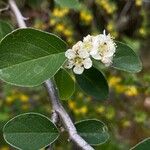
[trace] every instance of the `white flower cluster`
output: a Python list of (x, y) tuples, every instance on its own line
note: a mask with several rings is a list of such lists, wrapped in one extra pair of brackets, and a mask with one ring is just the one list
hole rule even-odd
[(68, 59), (66, 64), (66, 68), (70, 68), (69, 69), (73, 68), (74, 73), (77, 74), (82, 74), (84, 70), (84, 69), (88, 69), (92, 67), (92, 62), (91, 57), (97, 60), (99, 60), (107, 66), (110, 66), (112, 62), (113, 57), (116, 50), (116, 45), (111, 36), (109, 35), (111, 34), (106, 35), (105, 30), (104, 30), (103, 34), (100, 34), (96, 36), (92, 36), (88, 35), (89, 36), (84, 37), (83, 41), (80, 41), (75, 44), (72, 48), (73, 49), (68, 49), (65, 53), (65, 55)]

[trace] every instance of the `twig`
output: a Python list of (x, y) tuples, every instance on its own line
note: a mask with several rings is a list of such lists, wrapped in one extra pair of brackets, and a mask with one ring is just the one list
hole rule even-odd
[(134, 1), (132, 0), (128, 0), (122, 10), (116, 23), (116, 29), (118, 30), (122, 29), (124, 25), (125, 25), (129, 18), (126, 16), (128, 11), (129, 11), (129, 10), (131, 6)]
[(0, 9), (0, 13), (4, 11), (7, 11), (9, 9), (9, 5), (5, 6), (7, 7), (1, 8)]
[(122, 18), (121, 17), (126, 15), (126, 14), (130, 8), (133, 1), (134, 0), (128, 0), (121, 12), (120, 15), (121, 16), (118, 18)]
[[(79, 136), (73, 123), (68, 114), (65, 110), (60, 102), (55, 85), (54, 84), (52, 81), (53, 80), (47, 80), (45, 83), (45, 85), (47, 89), (50, 99), (51, 105), (52, 103), (52, 108), (54, 112), (53, 120), (54, 122), (57, 121), (57, 117), (59, 116), (65, 128), (69, 134), (71, 140), (78, 145), (81, 149), (86, 150), (95, 150), (80, 136)], [(15, 15), (18, 25), (21, 28), (25, 28), (27, 27), (23, 19), (23, 17), (14, 0), (9, 0), (9, 4), (11, 9)]]

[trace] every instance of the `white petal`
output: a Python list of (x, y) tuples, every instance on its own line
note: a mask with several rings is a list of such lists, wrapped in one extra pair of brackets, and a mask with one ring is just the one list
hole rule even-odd
[(113, 57), (103, 57), (101, 60), (103, 64), (104, 62), (105, 66), (109, 66), (113, 63), (112, 62)]
[(98, 53), (98, 49), (93, 47), (94, 48), (90, 51), (90, 55), (94, 55)]
[(86, 58), (83, 62), (84, 68), (88, 69), (92, 67), (92, 62), (90, 58)]
[(88, 34), (85, 38), (84, 36), (83, 42), (92, 42), (93, 36), (89, 35)]
[(101, 55), (100, 57), (99, 53), (96, 54), (91, 56), (95, 59), (98, 60), (102, 59), (101, 58)]
[(101, 35), (96, 35), (98, 36), (94, 36), (93, 39), (93, 46), (97, 46), (99, 44), (100, 36)]
[(113, 53), (115, 52), (109, 51), (102, 54), (106, 57), (111, 57), (115, 54)]
[(73, 69), (74, 73), (77, 74), (82, 74), (84, 70), (84, 68), (80, 66), (75, 66)]
[(75, 58), (76, 55), (75, 51), (71, 50), (73, 49), (69, 49), (65, 52), (65, 56), (69, 59), (71, 59)]
[(104, 28), (103, 33), (105, 36), (106, 34), (106, 30)]
[(75, 62), (71, 61), (68, 60), (65, 65), (65, 68), (71, 69), (74, 65), (74, 63)]
[(80, 49), (81, 49), (83, 43), (81, 42), (83, 41), (79, 41), (71, 48), (75, 51), (76, 51)]
[(85, 50), (82, 50), (82, 49), (78, 51), (79, 57), (84, 58), (85, 58), (89, 57), (89, 53)]

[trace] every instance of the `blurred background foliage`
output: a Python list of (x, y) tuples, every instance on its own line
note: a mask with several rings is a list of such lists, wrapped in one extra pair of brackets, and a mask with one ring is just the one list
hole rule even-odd
[[(126, 150), (128, 149), (143, 139), (150, 136), (150, 49), (149, 45), (150, 41), (150, 0), (80, 0), (80, 8), (72, 7), (68, 8), (59, 6), (54, 0), (17, 0), (18, 4), (24, 16), (27, 17), (27, 24), (32, 27), (54, 33), (58, 35), (66, 41), (70, 47), (76, 42), (88, 34), (96, 35), (100, 33), (105, 29), (114, 36), (116, 40), (123, 41), (133, 48), (141, 57), (143, 64), (143, 70), (137, 74), (131, 74), (115, 70), (110, 68), (108, 69), (102, 68), (105, 73), (107, 79), (110, 87), (110, 92), (108, 100), (98, 101), (84, 94), (76, 84), (76, 93), (67, 101), (62, 101), (74, 121), (89, 118), (96, 118), (102, 120), (108, 125), (111, 136), (109, 142), (94, 148), (98, 150)], [(25, 112), (39, 112), (45, 114), (50, 117), (51, 107), (48, 101), (47, 94), (43, 86), (32, 88), (23, 88), (11, 86), (0, 81), (0, 150), (7, 150), (11, 149), (4, 141), (2, 135), (2, 128), (5, 122), (16, 115)], [(55, 148), (57, 150), (72, 149), (76, 149), (74, 145), (69, 144), (69, 142), (64, 142), (64, 138), (67, 138), (66, 133), (62, 133), (59, 142), (56, 143)], [(0, 18), (10, 23), (15, 27), (17, 27), (13, 14), (9, 11), (0, 12)], [(0, 8), (3, 8), (7, 6), (7, 0), (0, 0)]]

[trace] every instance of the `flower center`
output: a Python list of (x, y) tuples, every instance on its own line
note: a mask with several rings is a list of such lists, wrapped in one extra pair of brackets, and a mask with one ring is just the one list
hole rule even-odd
[(82, 64), (83, 60), (82, 58), (78, 57), (77, 56), (74, 60), (75, 64)]
[(106, 42), (105, 42), (101, 44), (100, 44), (98, 48), (101, 55), (104, 55), (105, 52), (108, 51), (108, 46)]
[(92, 48), (92, 44), (89, 42), (88, 42), (84, 44), (83, 47), (85, 49), (89, 52)]

